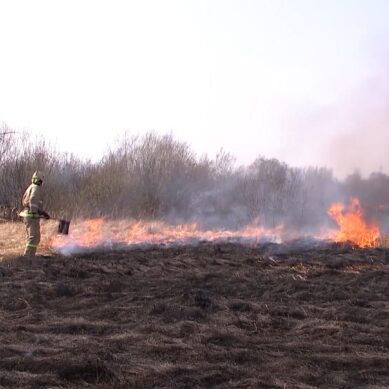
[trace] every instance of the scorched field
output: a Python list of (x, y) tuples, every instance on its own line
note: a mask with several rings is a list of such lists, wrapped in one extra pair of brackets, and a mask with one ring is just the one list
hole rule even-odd
[(83, 387), (116, 388), (389, 388), (389, 250), (382, 248), (358, 249), (347, 244), (308, 245), (298, 244), (262, 244), (252, 247), (237, 244), (216, 242), (182, 246), (137, 248), (122, 250), (101, 250), (67, 256), (51, 253), (31, 259), (6, 254), (0, 263), (0, 345), (0, 386), (7, 388), (79, 388)]

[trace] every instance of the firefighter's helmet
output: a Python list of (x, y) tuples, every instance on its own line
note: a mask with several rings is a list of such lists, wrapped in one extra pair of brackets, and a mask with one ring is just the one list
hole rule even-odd
[(43, 182), (44, 176), (44, 174), (40, 171), (35, 171), (33, 174), (32, 179), (32, 183), (39, 185)]

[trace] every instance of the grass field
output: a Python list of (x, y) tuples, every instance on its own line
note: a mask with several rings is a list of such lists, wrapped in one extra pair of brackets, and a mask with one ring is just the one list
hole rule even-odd
[(296, 248), (279, 245), (263, 245), (251, 248), (236, 244), (207, 243), (191, 246), (92, 252), (66, 257), (53, 253), (45, 244), (55, 232), (55, 222), (43, 223), (42, 255), (28, 260), (18, 256), (24, 246), (24, 226), (18, 223), (1, 225), (0, 300), (0, 387), (77, 388), (81, 387), (114, 388), (379, 388), (389, 388), (389, 250), (381, 248), (371, 249), (356, 249), (347, 245), (331, 245), (313, 248)]

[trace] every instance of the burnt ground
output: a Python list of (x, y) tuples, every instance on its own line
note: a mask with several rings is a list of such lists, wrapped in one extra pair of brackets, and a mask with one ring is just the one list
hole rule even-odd
[(205, 244), (195, 247), (155, 248), (82, 254), (70, 257), (52, 256), (32, 259), (9, 258), (0, 262), (0, 387), (80, 388), (85, 387), (112, 388), (316, 388), (389, 388), (389, 249), (354, 249), (348, 246), (335, 246), (287, 252), (266, 247), (250, 248), (232, 244)]

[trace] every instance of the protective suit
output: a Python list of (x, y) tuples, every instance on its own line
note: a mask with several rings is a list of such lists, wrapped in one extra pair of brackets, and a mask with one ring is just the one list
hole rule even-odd
[(23, 210), (20, 214), (23, 218), (26, 228), (27, 241), (24, 253), (24, 256), (35, 256), (40, 240), (40, 218), (45, 217), (43, 218), (49, 219), (49, 215), (43, 209), (43, 205), (41, 187), (44, 177), (42, 173), (38, 171), (35, 171), (32, 177), (32, 182), (23, 195), (22, 202)]

